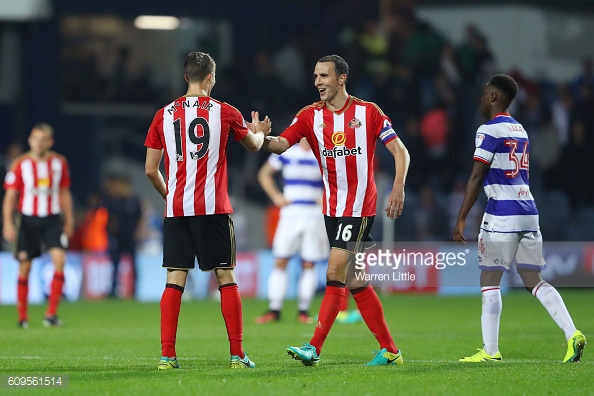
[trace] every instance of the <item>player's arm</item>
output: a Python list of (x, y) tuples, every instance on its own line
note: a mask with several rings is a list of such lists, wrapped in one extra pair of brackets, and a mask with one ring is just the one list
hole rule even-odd
[(394, 157), (395, 165), (395, 176), (392, 190), (388, 198), (387, 206), (385, 210), (388, 218), (393, 219), (402, 214), (405, 197), (404, 188), (410, 162), (410, 156), (407, 149), (399, 138), (396, 138), (389, 141), (385, 146)]
[(69, 238), (73, 235), (74, 231), (74, 223), (73, 206), (73, 202), (71, 192), (69, 187), (61, 187), (59, 193), (59, 200), (64, 222), (63, 229), (64, 232), (67, 236)]
[(13, 212), (16, 205), (18, 194), (17, 189), (11, 188), (6, 189), (2, 208), (3, 220), (3, 236), (7, 241), (12, 242), (16, 239), (16, 229), (13, 222)]
[(267, 115), (261, 122), (259, 119), (259, 113), (256, 111), (252, 111), (252, 122), (247, 124), (248, 130), (248, 134), (239, 141), (247, 150), (254, 152), (259, 151), (262, 147), (266, 136), (270, 133), (271, 129), (271, 122)]
[(471, 174), (467, 183), (465, 194), (459, 212), (453, 232), (453, 241), (461, 241), (465, 242), (466, 240), (463, 234), (466, 218), (468, 214), (478, 198), (479, 193), (485, 178), (490, 168), (490, 164), (481, 161), (475, 160)]
[(147, 147), (147, 151), (145, 163), (145, 173), (148, 178), (151, 182), (154, 187), (161, 196), (166, 200), (166, 187), (164, 179), (159, 169), (159, 166), (163, 155), (163, 151), (161, 148), (160, 150)]
[(259, 183), (265, 192), (274, 204), (279, 207), (282, 207), (290, 204), (290, 201), (288, 201), (279, 189), (274, 179), (275, 169), (266, 162), (262, 166), (259, 171), (257, 176)]
[(281, 154), (285, 152), (290, 146), (289, 142), (283, 137), (279, 136), (272, 137), (267, 137), (263, 144), (263, 148), (268, 151), (277, 154)]

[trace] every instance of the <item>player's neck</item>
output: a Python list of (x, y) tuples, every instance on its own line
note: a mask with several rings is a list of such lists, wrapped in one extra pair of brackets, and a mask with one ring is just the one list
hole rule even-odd
[(48, 159), (50, 155), (50, 151), (38, 154), (32, 151), (30, 151), (29, 154), (32, 159), (37, 162), (41, 162), (46, 160)]
[(197, 85), (189, 85), (186, 95), (184, 96), (189, 97), (210, 96), (210, 91), (208, 87), (196, 84)]
[(326, 106), (330, 111), (337, 112), (343, 110), (349, 98), (349, 96), (345, 89), (344, 91), (339, 91), (330, 101), (326, 101)]

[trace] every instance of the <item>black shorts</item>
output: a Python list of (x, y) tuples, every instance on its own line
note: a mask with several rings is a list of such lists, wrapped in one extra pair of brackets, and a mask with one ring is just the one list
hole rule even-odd
[(236, 258), (235, 239), (232, 218), (227, 214), (177, 217), (165, 217), (163, 227), (163, 267), (173, 269), (194, 269), (196, 257), (200, 270), (209, 271), (218, 268), (235, 268)]
[(52, 215), (44, 217), (20, 215), (17, 218), (17, 239), (15, 245), (15, 258), (20, 261), (30, 260), (41, 255), (43, 251), (53, 248), (59, 248), (66, 249), (68, 246), (68, 240), (66, 235), (63, 230), (63, 220), (61, 215)]
[(349, 251), (353, 253), (359, 252), (363, 247), (362, 242), (371, 241), (370, 230), (374, 220), (374, 216), (366, 217), (332, 217), (324, 216), (327, 235), (331, 247)]

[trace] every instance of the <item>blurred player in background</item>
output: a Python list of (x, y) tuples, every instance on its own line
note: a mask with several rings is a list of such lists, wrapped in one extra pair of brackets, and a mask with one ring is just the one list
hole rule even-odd
[(349, 265), (361, 247), (361, 243), (367, 240), (376, 212), (377, 194), (373, 170), (373, 162), (376, 142), (379, 138), (394, 157), (396, 171), (392, 190), (388, 198), (386, 213), (391, 220), (402, 213), (404, 201), (404, 186), (409, 163), (408, 151), (392, 128), (390, 119), (373, 103), (364, 101), (349, 95), (346, 90), (349, 67), (346, 61), (337, 54), (320, 58), (314, 68), (314, 84), (319, 91), (320, 101), (305, 107), (297, 114), (292, 123), (279, 137), (267, 137), (263, 147), (279, 155), (305, 136), (318, 160), (324, 183), (323, 208), (327, 235), (332, 248), (329, 256), (326, 287), (313, 337), (309, 342), (300, 347), (288, 347), (287, 353), (307, 366), (318, 364), (323, 344), (341, 308), (348, 287), (366, 324), (379, 342), (380, 349), (368, 366), (403, 364), (402, 355), (394, 342), (385, 321), (383, 308), (373, 288), (368, 282), (350, 275), (354, 269), (354, 265)]
[(515, 259), (518, 272), (527, 290), (538, 299), (565, 334), (568, 346), (563, 362), (578, 362), (581, 358), (587, 340), (575, 326), (558, 291), (542, 279), (541, 272), (546, 266), (542, 253), (542, 237), (540, 233), (538, 211), (530, 191), (528, 178), (530, 145), (526, 131), (507, 111), (517, 92), (518, 86), (514, 79), (507, 75), (500, 74), (492, 77), (483, 90), (480, 105), (481, 113), (489, 120), (478, 128), (475, 139), (474, 164), (453, 233), (454, 241), (466, 241), (463, 233), (467, 216), (477, 199), (482, 184), (488, 199), (479, 234), (479, 266), (481, 270), (480, 282), (482, 293), (482, 310), (481, 323), (484, 346), (476, 354), (459, 360), (463, 362), (502, 361), (498, 346), (498, 336), (502, 303), (499, 285), (504, 271), (509, 271), (511, 263)]
[[(167, 280), (160, 304), (162, 356), (158, 366), (159, 370), (180, 368), (176, 355), (175, 344), (181, 300), (189, 270), (194, 268), (196, 257), (201, 271), (214, 271), (220, 291), (221, 308), (230, 344), (230, 368), (252, 368), (256, 365), (249, 359), (242, 346), (242, 304), (233, 269), (236, 263), (235, 240), (231, 217), (232, 209), (228, 194), (226, 146), (230, 134), (250, 151), (258, 151), (271, 127), (270, 120), (259, 121), (257, 112), (252, 112), (252, 124), (247, 124), (238, 110), (226, 103), (220, 102), (209, 96), (215, 83), (216, 63), (207, 53), (193, 52), (186, 57), (184, 64), (184, 77), (188, 84), (187, 93), (161, 109), (156, 114), (149, 129), (145, 144), (147, 151), (145, 167), (146, 175), (165, 201), (165, 217), (163, 227), (163, 267), (167, 269)], [(163, 154), (167, 180), (163, 179), (159, 167)]]
[[(31, 150), (16, 158), (5, 177), (4, 186), (6, 192), (3, 203), (3, 236), (7, 241), (14, 242), (15, 257), (19, 262), (19, 270), (17, 292), (18, 325), (23, 328), (28, 328), (27, 300), (28, 296), (28, 280), (33, 258), (40, 256), (43, 250), (48, 250), (55, 269), (50, 292), (47, 311), (42, 322), (46, 327), (63, 326), (62, 322), (56, 314), (63, 291), (66, 254), (65, 250), (68, 246), (68, 239), (72, 236), (74, 224), (72, 198), (70, 191), (70, 175), (67, 160), (61, 155), (51, 151), (54, 141), (54, 132), (51, 126), (42, 122), (32, 128), (28, 141)], [(19, 209), (15, 225), (13, 221), (14, 208)]]
[[(298, 311), (297, 320), (301, 323), (312, 323), (314, 319), (309, 317), (309, 308), (317, 287), (317, 278), (314, 263), (326, 259), (329, 252), (323, 217), (321, 213), (321, 203), (323, 184), (317, 161), (305, 138), (280, 155), (272, 154), (258, 172), (258, 180), (263, 189), (274, 204), (281, 208), (280, 217), (273, 240), (273, 253), (275, 257), (275, 264), (268, 278), (269, 311), (261, 317), (256, 318), (256, 323), (265, 323), (279, 320), (282, 306), (288, 287), (287, 265), (291, 257), (298, 253), (302, 261), (301, 275), (298, 284)], [(278, 171), (282, 172), (284, 186), (282, 193), (278, 188), (273, 176)]]

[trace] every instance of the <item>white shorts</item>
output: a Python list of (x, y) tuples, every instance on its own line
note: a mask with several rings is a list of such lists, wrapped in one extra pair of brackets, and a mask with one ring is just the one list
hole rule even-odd
[(483, 270), (500, 270), (509, 271), (512, 261), (515, 260), (517, 268), (523, 268), (537, 270), (542, 270), (546, 269), (546, 264), (542, 252), (542, 247), (543, 243), (540, 231), (532, 232), (507, 233), (491, 232), (481, 229), (478, 236), (478, 252), (479, 268)]
[(324, 219), (321, 213), (316, 213), (315, 217), (306, 215), (298, 217), (292, 216), (281, 216), (276, 229), (273, 241), (273, 253), (276, 258), (289, 258), (298, 254), (302, 260), (309, 261), (318, 261), (327, 259), (329, 255), (329, 244), (326, 233)]

